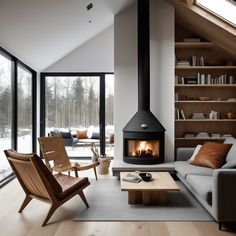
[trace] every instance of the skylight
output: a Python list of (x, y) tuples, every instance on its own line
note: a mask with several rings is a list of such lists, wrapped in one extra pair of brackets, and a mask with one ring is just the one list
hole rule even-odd
[(218, 15), (233, 24), (236, 25), (236, 1), (234, 0), (196, 0), (196, 3), (208, 9), (217, 15)]

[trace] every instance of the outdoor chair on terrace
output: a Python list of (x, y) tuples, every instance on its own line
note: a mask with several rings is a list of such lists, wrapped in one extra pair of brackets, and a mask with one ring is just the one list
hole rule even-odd
[[(97, 180), (97, 176), (96, 167), (98, 164), (98, 162), (91, 162), (93, 161), (86, 163), (79, 162), (74, 163), (70, 162), (69, 158), (66, 151), (61, 137), (54, 136), (50, 137), (42, 137), (38, 138), (38, 139), (43, 156), (45, 160), (46, 165), (51, 171), (62, 172), (68, 172), (69, 176), (71, 171), (75, 171), (75, 176), (78, 177), (78, 171), (86, 170), (92, 168), (93, 168), (96, 180)], [(51, 162), (53, 162), (53, 165), (51, 165)]]
[(51, 206), (45, 219), (42, 226), (45, 226), (50, 218), (57, 208), (67, 201), (73, 197), (78, 194), (88, 208), (89, 206), (82, 190), (87, 187), (90, 183), (87, 177), (83, 178), (77, 178), (66, 175), (59, 173), (53, 175), (48, 169), (43, 162), (40, 157), (35, 154), (25, 154), (19, 153), (13, 150), (9, 149), (4, 151), (9, 163), (13, 170), (26, 195), (24, 200), (19, 210), (20, 214), (23, 210), (33, 198), (35, 198), (44, 202), (51, 204)]

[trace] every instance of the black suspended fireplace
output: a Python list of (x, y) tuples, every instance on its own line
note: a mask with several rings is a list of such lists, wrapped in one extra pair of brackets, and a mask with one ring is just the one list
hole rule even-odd
[(164, 153), (165, 129), (159, 121), (150, 110), (150, 53), (149, 18), (149, 0), (138, 0), (138, 110), (123, 129), (123, 150), (124, 162), (136, 164), (156, 164), (164, 162)]

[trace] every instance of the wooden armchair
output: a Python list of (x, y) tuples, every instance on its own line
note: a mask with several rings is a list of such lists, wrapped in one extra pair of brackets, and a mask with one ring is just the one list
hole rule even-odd
[[(52, 136), (54, 137), (42, 137), (38, 138), (38, 139), (43, 156), (45, 160), (46, 166), (52, 171), (60, 172), (64, 172), (68, 171), (68, 172), (70, 176), (70, 171), (74, 171), (75, 172), (75, 176), (78, 177), (78, 171), (86, 170), (92, 168), (93, 168), (96, 180), (97, 180), (97, 176), (96, 167), (98, 164), (98, 162), (94, 162), (84, 163), (81, 162), (77, 163), (71, 163), (68, 156), (61, 138), (56, 136)], [(53, 161), (53, 165), (50, 164), (50, 161)]]
[(20, 214), (23, 210), (33, 198), (49, 203), (51, 206), (45, 219), (42, 226), (45, 226), (50, 218), (57, 208), (77, 194), (81, 197), (86, 206), (89, 207), (89, 206), (82, 190), (87, 187), (90, 183), (87, 177), (81, 179), (58, 173), (54, 175), (50, 172), (43, 162), (40, 157), (35, 154), (22, 154), (10, 149), (8, 150), (4, 150), (6, 156), (14, 172), (26, 195), (26, 196), (19, 210)]

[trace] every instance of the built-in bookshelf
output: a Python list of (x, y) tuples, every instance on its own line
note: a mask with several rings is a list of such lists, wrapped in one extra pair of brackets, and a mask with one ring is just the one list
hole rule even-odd
[(229, 55), (220, 49), (213, 43), (196, 36), (193, 40), (177, 37), (177, 41), (175, 44), (176, 57), (175, 78), (175, 147), (187, 147), (196, 146), (210, 140), (219, 142), (223, 142), (226, 138), (231, 136), (236, 137), (236, 58)]

